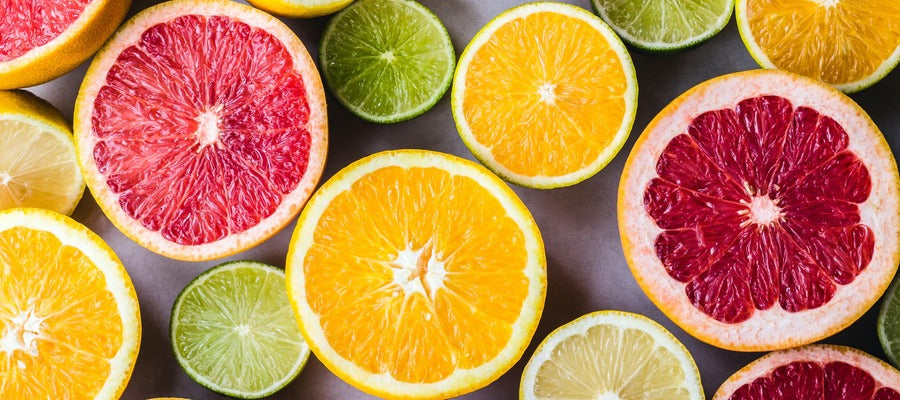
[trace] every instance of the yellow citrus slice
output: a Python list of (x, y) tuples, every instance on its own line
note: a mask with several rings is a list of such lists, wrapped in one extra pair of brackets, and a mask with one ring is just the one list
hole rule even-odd
[(541, 237), (533, 218), (523, 204), (501, 180), (477, 164), (446, 154), (417, 150), (402, 150), (376, 154), (355, 162), (334, 176), (314, 195), (300, 217), (290, 245), (287, 262), (288, 292), (307, 342), (320, 360), (335, 374), (360, 389), (380, 397), (417, 399), (454, 397), (483, 387), (509, 369), (522, 355), (533, 334), (541, 314), (546, 291), (546, 262)]
[(352, 0), (248, 0), (248, 2), (256, 7), (277, 15), (290, 17), (307, 18), (317, 17), (331, 14), (340, 10), (354, 1)]
[(18, 208), (0, 211), (0, 333), (0, 392), (4, 400), (67, 399), (118, 399), (129, 380), (139, 349), (141, 329), (138, 301), (128, 274), (112, 250), (96, 235), (70, 218), (46, 210)]
[(633, 123), (637, 100), (637, 83), (631, 59), (619, 38), (601, 19), (581, 8), (559, 3), (541, 2), (528, 4), (511, 9), (493, 19), (474, 37), (461, 56), (452, 88), (452, 110), (461, 138), (477, 158), (497, 174), (514, 183), (527, 187), (550, 188), (573, 185), (596, 174), (611, 160), (624, 144)]
[(520, 399), (531, 400), (597, 399), (602, 400), (636, 399), (649, 400), (703, 400), (704, 396), (698, 369), (690, 353), (672, 334), (659, 324), (641, 315), (617, 311), (598, 311), (581, 317), (553, 331), (542, 341), (524, 370), (520, 387)]
[(92, 56), (110, 36), (122, 21), (131, 4), (131, 0), (70, 0), (66, 1), (2, 1), (0, 16), (0, 30), (3, 34), (0, 44), (0, 89), (20, 88), (43, 83), (56, 78), (71, 70)]
[(76, 207), (84, 191), (85, 184), (76, 160), (71, 126), (52, 105), (25, 91), (0, 91), (0, 209), (19, 207), (34, 207), (47, 209), (69, 215)]
[(877, 0), (738, 0), (736, 4), (736, 18), (740, 34), (751, 55), (763, 68), (779, 68), (821, 80), (845, 92), (856, 92), (872, 85), (888, 74), (900, 60), (900, 2)]

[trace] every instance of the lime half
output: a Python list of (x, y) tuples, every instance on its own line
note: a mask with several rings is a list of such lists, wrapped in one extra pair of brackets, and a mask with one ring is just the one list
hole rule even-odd
[(592, 0), (595, 12), (614, 29), (624, 41), (637, 48), (652, 52), (674, 52), (695, 46), (707, 40), (722, 30), (730, 19), (733, 8), (733, 0), (617, 0)]
[(236, 261), (217, 266), (200, 275), (185, 287), (176, 300), (171, 315), (170, 335), (176, 359), (188, 375), (201, 385), (216, 392), (237, 398), (258, 398), (270, 395), (288, 384), (297, 376), (307, 361), (310, 351), (302, 337), (287, 297), (285, 275), (282, 269), (251, 261)]
[(883, 297), (881, 309), (877, 321), (877, 333), (883, 349), (886, 354), (894, 365), (900, 366), (900, 303), (897, 292), (900, 284), (900, 279), (896, 279)]
[(421, 4), (411, 0), (358, 0), (333, 17), (323, 35), (320, 51), (321, 66), (331, 92), (349, 111), (368, 121), (379, 123), (392, 123), (408, 120), (420, 115), (432, 108), (449, 88), (455, 65), (455, 53), (447, 30), (438, 18)]

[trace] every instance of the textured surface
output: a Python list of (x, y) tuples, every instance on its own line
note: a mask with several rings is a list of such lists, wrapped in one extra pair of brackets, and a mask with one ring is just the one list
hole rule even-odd
[(43, 1), (5, 0), (0, 3), (0, 29), (4, 32), (3, 39), (0, 43), (0, 62), (7, 61), (21, 56), (36, 47), (44, 45), (57, 37), (77, 19), (91, 0), (63, 1)]
[[(619, 243), (616, 216), (616, 192), (623, 165), (637, 135), (633, 134), (617, 157), (598, 175), (573, 187), (546, 191), (513, 187), (534, 215), (544, 237), (548, 259), (548, 294), (545, 312), (532, 344), (522, 361), (495, 383), (463, 399), (515, 399), (523, 366), (535, 347), (551, 330), (585, 313), (601, 309), (620, 309), (645, 314), (667, 327), (687, 346), (697, 361), (709, 397), (728, 376), (760, 355), (729, 352), (705, 345), (679, 329), (658, 310), (641, 291), (630, 274)], [(138, 400), (159, 396), (189, 397), (195, 400), (224, 399), (195, 384), (177, 365), (171, 351), (167, 333), (170, 308), (176, 296), (190, 280), (218, 262), (194, 263), (175, 262), (151, 253), (124, 237), (104, 216), (88, 195), (73, 216), (103, 236), (120, 256), (132, 276), (142, 307), (144, 338), (134, 377), (123, 398)], [(650, 56), (632, 52), (640, 87), (639, 109), (633, 132), (641, 132), (653, 116), (677, 95), (701, 82), (729, 72), (758, 68), (741, 43), (733, 21), (723, 32), (695, 50), (671, 56)], [(323, 180), (353, 161), (377, 151), (401, 148), (426, 148), (473, 158), (456, 133), (450, 111), (449, 96), (445, 96), (432, 111), (407, 123), (389, 126), (370, 125), (349, 114), (332, 98), (328, 98), (332, 146)], [(421, 0), (446, 23), (458, 54), (484, 24), (501, 12), (523, 1)], [(900, 87), (900, 73), (894, 72), (875, 86), (852, 96), (869, 112), (896, 151), (900, 150)], [(313, 357), (296, 381), (274, 396), (275, 399), (372, 399), (334, 377)], [(854, 325), (828, 341), (857, 347), (882, 357), (875, 330), (876, 309), (871, 311)], [(71, 117), (73, 103), (86, 65), (67, 75), (35, 90)], [(283, 265), (293, 224), (263, 244), (229, 259), (252, 258), (275, 265)], [(312, 20), (286, 20), (315, 56), (327, 18)], [(137, 1), (130, 15), (156, 1)], [(568, 1), (588, 9), (589, 1)]]

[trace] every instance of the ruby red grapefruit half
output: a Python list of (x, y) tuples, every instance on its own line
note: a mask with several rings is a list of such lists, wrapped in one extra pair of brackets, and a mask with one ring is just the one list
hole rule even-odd
[(757, 70), (732, 74), (710, 80), (686, 92), (661, 111), (636, 142), (621, 178), (618, 204), (620, 232), (625, 255), (634, 276), (649, 298), (678, 325), (699, 339), (722, 348), (745, 351), (775, 350), (810, 343), (842, 330), (869, 309), (889, 285), (900, 259), (900, 210), (898, 169), (883, 135), (863, 110), (845, 95), (817, 81), (786, 72)]
[(279, 20), (252, 7), (224, 0), (185, 1), (177, 0), (150, 7), (126, 23), (96, 56), (79, 91), (75, 113), (76, 151), (86, 182), (100, 207), (119, 229), (144, 247), (168, 257), (185, 260), (207, 260), (226, 256), (253, 246), (280, 230), (302, 208), (321, 176), (326, 156), (327, 128), (324, 92), (316, 67), (300, 40)]
[(849, 347), (828, 345), (811, 345), (804, 347), (770, 353), (744, 367), (729, 378), (714, 395), (713, 400), (787, 400), (812, 399), (835, 400), (900, 400), (900, 372), (884, 362), (866, 353)]
[(115, 30), (122, 21), (131, 4), (131, 0), (70, 0), (64, 1), (42, 0), (5, 0), (0, 3), (0, 89), (20, 88), (46, 82), (71, 70), (94, 54)]

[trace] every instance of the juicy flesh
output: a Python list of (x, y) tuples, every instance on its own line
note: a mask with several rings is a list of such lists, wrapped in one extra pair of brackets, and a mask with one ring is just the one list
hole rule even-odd
[(296, 189), (307, 168), (311, 139), (307, 127), (309, 112), (303, 77), (294, 69), (291, 55), (280, 41), (269, 33), (228, 17), (187, 15), (147, 28), (138, 43), (122, 50), (95, 100), (92, 121), (95, 144), (93, 157), (108, 186), (118, 197), (118, 205), (145, 228), (159, 233), (166, 239), (182, 245), (206, 244), (251, 228), (273, 213), (287, 195)]
[(33, 49), (46, 44), (56, 38), (76, 20), (92, 0), (69, 0), (65, 1), (43, 0), (4, 0), (0, 6), (0, 31), (2, 35), (0, 42), (0, 62), (10, 61), (23, 55)]
[(856, 82), (869, 76), (900, 46), (900, 2), (893, 1), (869, 0), (812, 1), (808, 0), (748, 0), (746, 12), (749, 26), (754, 38), (768, 58), (779, 68), (817, 78), (832, 84)]
[(756, 310), (767, 310), (776, 305), (791, 313), (816, 308), (830, 301), (839, 285), (849, 285), (872, 259), (875, 239), (872, 229), (860, 222), (859, 204), (868, 198), (872, 184), (866, 165), (848, 148), (848, 134), (834, 120), (807, 107), (794, 108), (787, 99), (775, 96), (763, 96), (742, 101), (733, 109), (709, 111), (696, 117), (685, 132), (671, 140), (658, 159), (657, 174), (645, 190), (644, 207), (663, 231), (655, 240), (655, 251), (671, 278), (686, 284), (685, 292), (695, 307), (715, 319), (727, 323), (738, 323), (751, 318)]
[(24, 228), (15, 228), (0, 232), (0, 270), (5, 277), (20, 277), (6, 280), (0, 288), (0, 393), (4, 393), (4, 398), (19, 399), (33, 399), (94, 398), (107, 379), (110, 369), (109, 360), (115, 356), (123, 342), (122, 321), (114, 298), (107, 289), (105, 277), (80, 250), (63, 244), (50, 233)]
[(731, 11), (732, 2), (723, 0), (718, 1), (700, 0), (648, 1), (620, 0), (599, 0), (600, 5), (612, 23), (632, 36), (649, 44), (668, 44), (685, 42), (708, 33), (708, 30), (719, 22), (723, 14)]
[(838, 361), (823, 363), (808, 361), (797, 361), (779, 366), (766, 375), (758, 378), (740, 387), (730, 396), (729, 400), (769, 400), (774, 398), (785, 399), (863, 400), (900, 400), (900, 394), (894, 388), (884, 387), (866, 371), (850, 364)]
[(0, 209), (16, 207), (38, 207), (62, 212), (70, 207), (74, 196), (79, 194), (80, 176), (72, 147), (65, 144), (51, 132), (47, 132), (32, 124), (20, 121), (0, 118), (0, 157)]
[(477, 367), (495, 358), (511, 338), (512, 326), (519, 316), (529, 289), (529, 281), (524, 272), (528, 258), (524, 235), (496, 198), (471, 178), (452, 175), (442, 169), (387, 167), (369, 173), (333, 199), (318, 221), (312, 244), (304, 260), (307, 302), (317, 315), (326, 339), (339, 355), (373, 374), (385, 373), (400, 381), (417, 383), (436, 382), (448, 377), (457, 369)]
[(552, 351), (549, 359), (540, 366), (535, 376), (534, 393), (536, 399), (547, 400), (563, 399), (606, 400), (685, 400), (692, 398), (685, 386), (685, 373), (677, 357), (664, 347), (658, 346), (654, 338), (644, 331), (610, 325), (598, 325), (588, 329), (585, 333), (571, 336), (559, 343)]
[(466, 85), (462, 108), (467, 122), (476, 141), (489, 149), (492, 156), (499, 164), (517, 174), (525, 176), (560, 176), (579, 171), (593, 164), (618, 132), (626, 111), (624, 96), (628, 83), (619, 57), (603, 35), (585, 21), (553, 12), (539, 12), (509, 22), (498, 29), (486, 43), (475, 53), (467, 70)]

